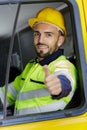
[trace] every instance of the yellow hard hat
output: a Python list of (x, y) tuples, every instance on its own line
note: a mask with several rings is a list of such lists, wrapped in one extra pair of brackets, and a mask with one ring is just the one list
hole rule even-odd
[(54, 25), (60, 29), (60, 31), (62, 31), (66, 37), (66, 31), (64, 18), (62, 14), (57, 10), (53, 8), (49, 7), (47, 7), (41, 10), (37, 13), (35, 18), (30, 18), (28, 22), (29, 22), (30, 27), (33, 28), (35, 24), (35, 23), (42, 22), (50, 23)]

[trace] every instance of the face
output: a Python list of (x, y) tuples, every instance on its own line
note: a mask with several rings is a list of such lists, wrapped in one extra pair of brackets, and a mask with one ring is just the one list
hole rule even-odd
[(49, 24), (45, 23), (38, 23), (40, 24), (36, 24), (34, 27), (34, 41), (35, 49), (37, 53), (39, 60), (43, 59), (57, 50), (58, 50), (58, 49), (60, 46), (60, 39), (59, 41), (60, 37), (60, 34), (56, 27), (53, 26)]

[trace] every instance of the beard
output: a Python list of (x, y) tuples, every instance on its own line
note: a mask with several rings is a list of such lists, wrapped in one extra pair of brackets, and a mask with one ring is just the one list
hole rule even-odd
[(45, 53), (44, 53), (42, 49), (40, 52), (37, 52), (37, 50), (36, 50), (37, 56), (40, 58), (45, 58), (51, 54), (49, 52)]
[(49, 47), (49, 46), (45, 44), (38, 43), (35, 48), (35, 50), (37, 54), (38, 57), (40, 58), (44, 58), (50, 55), (50, 50), (47, 51), (49, 52), (44, 53), (44, 50), (39, 50), (39, 52), (37, 48), (39, 45), (46, 46), (48, 49)]

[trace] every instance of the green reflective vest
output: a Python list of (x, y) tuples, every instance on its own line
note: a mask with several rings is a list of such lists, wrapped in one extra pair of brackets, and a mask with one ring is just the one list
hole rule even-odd
[[(53, 61), (48, 65), (50, 73), (54, 73), (56, 75), (64, 75), (69, 79), (71, 83), (72, 89), (69, 95), (58, 100), (56, 99), (52, 99), (52, 98), (48, 90), (46, 85), (44, 83), (44, 79), (45, 75), (44, 71), (43, 66), (38, 63), (35, 61), (30, 61), (25, 68), (21, 75), (17, 76), (15, 80), (11, 83), (10, 83), (8, 87), (7, 100), (8, 103), (6, 104), (11, 104), (9, 105), (15, 104), (15, 115), (20, 115), (34, 113), (46, 112), (51, 111), (55, 111), (64, 109), (68, 103), (69, 103), (72, 98), (77, 86), (76, 83), (77, 76), (76, 71), (76, 70), (73, 64), (68, 61), (65, 57), (66, 56), (60, 56), (55, 60)], [(4, 92), (4, 87), (3, 90)]]

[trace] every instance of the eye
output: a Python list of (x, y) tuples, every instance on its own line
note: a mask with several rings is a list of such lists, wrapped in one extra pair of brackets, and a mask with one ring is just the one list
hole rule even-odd
[(34, 32), (34, 37), (39, 37), (40, 35), (40, 33), (38, 32)]
[(52, 33), (46, 33), (46, 37), (52, 37), (53, 36)]

